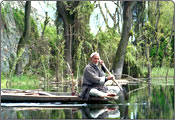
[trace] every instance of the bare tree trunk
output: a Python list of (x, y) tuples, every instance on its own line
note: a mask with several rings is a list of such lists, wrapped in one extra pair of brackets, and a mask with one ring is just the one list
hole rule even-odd
[(133, 6), (131, 5), (135, 2), (130, 2), (131, 1), (127, 2), (124, 2), (123, 18), (124, 22), (123, 23), (122, 34), (121, 39), (119, 44), (118, 49), (115, 56), (113, 63), (113, 69), (116, 76), (116, 79), (120, 79), (122, 74), (124, 62), (125, 55), (127, 44), (128, 46), (128, 41), (130, 36), (130, 32), (129, 34), (131, 27), (132, 17), (132, 13), (131, 11)]
[[(17, 49), (17, 58), (18, 58), (20, 53), (23, 47), (25, 50), (25, 43), (28, 39), (30, 34), (30, 17), (31, 5), (31, 1), (26, 1), (25, 8), (25, 12), (24, 27), (24, 31), (22, 36), (19, 41)], [(23, 68), (22, 63), (23, 65), (22, 60), (22, 59), (20, 56), (19, 60), (16, 65), (16, 72), (15, 70), (16, 75), (20, 75), (22, 73), (23, 69), (22, 66)]]

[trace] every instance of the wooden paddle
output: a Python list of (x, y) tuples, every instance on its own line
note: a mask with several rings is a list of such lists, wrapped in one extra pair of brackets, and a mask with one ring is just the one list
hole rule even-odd
[[(121, 85), (117, 82), (115, 78), (111, 80), (113, 80), (113, 81), (119, 88), (122, 92), (125, 98), (128, 99), (128, 95), (125, 89), (122, 88)], [(102, 65), (104, 68), (108, 73), (109, 74), (111, 75), (111, 73), (107, 68), (103, 62)]]
[[(119, 87), (122, 92), (123, 92), (123, 88), (121, 86), (115, 79), (116, 78), (112, 79), (115, 84)], [(103, 62), (102, 65), (104, 67), (108, 74), (113, 75), (111, 73), (107, 68)]]

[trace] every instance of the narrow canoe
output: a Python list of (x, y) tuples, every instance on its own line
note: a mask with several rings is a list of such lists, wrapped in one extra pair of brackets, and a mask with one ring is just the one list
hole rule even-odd
[[(41, 91), (37, 92), (39, 91), (19, 91), (15, 92), (11, 90), (9, 91), (5, 90), (1, 90), (1, 102), (61, 102), (63, 103), (68, 102), (72, 103), (70, 102), (85, 103), (108, 103), (109, 101), (109, 99), (107, 99), (96, 97), (90, 97), (89, 100), (81, 99), (79, 96), (75, 95), (76, 96), (68, 95), (56, 95)], [(115, 96), (115, 100), (118, 99), (118, 96)]]

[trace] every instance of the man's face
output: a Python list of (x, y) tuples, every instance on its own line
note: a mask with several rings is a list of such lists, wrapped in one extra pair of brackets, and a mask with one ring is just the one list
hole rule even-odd
[(99, 60), (99, 56), (98, 55), (94, 55), (91, 59), (92, 63), (98, 65)]

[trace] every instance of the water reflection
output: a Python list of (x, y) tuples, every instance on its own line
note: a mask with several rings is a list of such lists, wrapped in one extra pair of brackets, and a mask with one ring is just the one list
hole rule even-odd
[(1, 114), (3, 119), (77, 119), (81, 118), (81, 114), (79, 110), (77, 109), (79, 108), (54, 108), (46, 107), (48, 108), (40, 107), (12, 107), (14, 108), (10, 107), (6, 108), (2, 107), (1, 110)]
[(149, 119), (147, 118), (156, 119), (173, 119), (173, 116), (175, 113), (173, 108), (174, 104), (174, 90), (173, 86), (167, 86), (147, 85), (149, 86), (144, 89), (140, 90), (130, 96), (129, 103), (147, 103), (147, 105), (140, 105), (134, 106), (130, 105), (128, 108), (129, 115), (131, 119)]
[(117, 105), (108, 105), (102, 104), (104, 105), (89, 105), (85, 107), (84, 107), (81, 109), (82, 113), (82, 118), (103, 118), (101, 119), (108, 118), (120, 118), (120, 113), (119, 106)]
[[(98, 118), (120, 118), (121, 115), (120, 110), (118, 105), (104, 104), (94, 104), (84, 105), (70, 106), (68, 108), (68, 105), (47, 107), (40, 106), (40, 107), (31, 107), (27, 106), (19, 107), (15, 107), (15, 104), (11, 105), (12, 106), (11, 108), (9, 103), (5, 108), (5, 106), (1, 108), (1, 114), (3, 119), (43, 119), (79, 119)], [(33, 106), (34, 106), (35, 103), (33, 103)], [(38, 104), (35, 105), (38, 106)], [(48, 106), (47, 104), (46, 106)]]
[(143, 89), (139, 89), (139, 90), (129, 94), (129, 98), (128, 101), (124, 101), (119, 103), (107, 104), (73, 104), (51, 103), (32, 103), (28, 104), (24, 103), (2, 103), (1, 106), (1, 115), (2, 119), (94, 119), (92, 118), (99, 119), (107, 119), (109, 118), (114, 119), (112, 118), (119, 119), (174, 119), (173, 117), (175, 113), (173, 108), (174, 104), (174, 90), (173, 86), (164, 86), (146, 85), (149, 87), (144, 87), (144, 85), (138, 87), (143, 87)]

